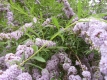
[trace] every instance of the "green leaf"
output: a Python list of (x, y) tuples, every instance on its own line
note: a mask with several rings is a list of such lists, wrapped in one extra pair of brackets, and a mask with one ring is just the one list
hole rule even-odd
[(35, 6), (34, 2), (31, 7), (29, 5), (30, 9), (30, 13), (33, 14), (34, 12)]
[(21, 59), (22, 61), (25, 60), (25, 54), (23, 52), (22, 55)]
[(29, 16), (26, 11), (22, 8), (21, 7), (20, 5), (15, 3), (11, 0), (10, 1), (11, 7), (16, 10), (22, 14), (27, 15), (25, 16)]
[(37, 49), (38, 51), (38, 46), (34, 45), (32, 47), (36, 53)]
[(77, 5), (78, 13), (78, 17), (80, 18), (82, 14), (82, 4), (80, 0), (79, 0)]
[(34, 34), (38, 37), (40, 36), (31, 28), (28, 28), (28, 31), (32, 32)]
[(37, 68), (42, 69), (40, 70), (44, 69), (42, 68), (37, 65), (30, 63), (25, 63), (28, 64)]
[(23, 66), (20, 67), (22, 71), (25, 70), (25, 67), (21, 67)]
[(4, 46), (6, 43), (7, 42), (0, 42), (0, 46)]
[(46, 62), (45, 59), (39, 56), (34, 56), (36, 57), (31, 58), (41, 62)]
[(28, 33), (28, 29), (25, 33), (25, 35), (29, 37), (31, 39), (32, 39), (32, 35)]
[(57, 18), (53, 17), (52, 16), (52, 20), (55, 26), (59, 29), (60, 26), (58, 21)]
[(59, 35), (61, 38), (62, 42), (64, 42), (64, 36), (60, 34)]
[(60, 30), (54, 34), (51, 38), (50, 40), (52, 40), (57, 36), (63, 32), (63, 31)]

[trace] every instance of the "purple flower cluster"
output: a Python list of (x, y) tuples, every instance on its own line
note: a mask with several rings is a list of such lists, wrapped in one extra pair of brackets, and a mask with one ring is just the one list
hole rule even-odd
[(27, 72), (24, 72), (22, 73), (15, 78), (18, 80), (32, 80), (32, 79), (31, 75)]
[(82, 80), (80, 76), (78, 75), (70, 75), (68, 79), (69, 80)]
[(63, 9), (68, 19), (69, 18), (70, 18), (76, 14), (74, 13), (72, 8), (71, 8), (69, 3), (68, 0), (62, 0), (63, 4), (64, 4), (64, 8)]
[(9, 68), (11, 65), (16, 64), (19, 62), (21, 62), (21, 58), (12, 53), (8, 53), (7, 55), (6, 53), (5, 60), (5, 65)]
[(32, 23), (27, 23), (20, 28), (18, 28), (20, 29), (9, 33), (0, 33), (0, 40), (7, 39), (11, 39), (9, 40), (13, 39), (17, 40), (21, 38), (24, 34), (24, 33), (28, 27), (32, 27), (33, 23), (31, 22)]
[(18, 75), (22, 73), (22, 70), (17, 67), (19, 66), (15, 65), (13, 65), (9, 67), (6, 71), (2, 72), (2, 74), (0, 76), (0, 80), (15, 80), (15, 79)]
[(64, 6), (63, 11), (64, 11), (66, 16), (67, 16), (68, 19), (70, 19), (74, 16), (76, 16), (72, 21), (73, 22), (77, 21), (78, 19), (78, 18), (71, 7), (70, 6), (69, 2), (67, 1), (69, 0), (56, 0), (61, 3), (62, 1)]
[(67, 71), (67, 76), (69, 76), (65, 79), (70, 80), (82, 80), (82, 78), (78, 75), (77, 74), (77, 70), (75, 66), (71, 66), (72, 64), (71, 60), (69, 59), (67, 54), (64, 52), (60, 52), (62, 53), (54, 54), (51, 58), (51, 59), (47, 61), (46, 67), (41, 71), (41, 75), (38, 69), (36, 68), (37, 69), (33, 69), (33, 78), (37, 80), (45, 80), (58, 79), (59, 78), (60, 72), (61, 72), (63, 71), (59, 68), (62, 64), (62, 68), (66, 73)]
[[(79, 37), (80, 35), (87, 43), (92, 45), (91, 48), (91, 49), (95, 49), (99, 51), (101, 54), (101, 59), (99, 64), (100, 72), (104, 74), (106, 77), (107, 73), (107, 60), (106, 62), (107, 56), (106, 58), (107, 50), (106, 52), (107, 48), (107, 23), (106, 23), (101, 19), (102, 20), (97, 20), (97, 19), (90, 17), (92, 18), (85, 19), (81, 19), (81, 21), (84, 21), (82, 22), (80, 22), (75, 25), (73, 30), (75, 33), (79, 33), (77, 32), (80, 31)], [(83, 22), (85, 21), (87, 21), (87, 22)]]
[(0, 5), (0, 11), (6, 11), (7, 24), (10, 25), (14, 26), (13, 21), (14, 20), (13, 13), (10, 9), (10, 4), (8, 3), (7, 5), (1, 4)]
[(43, 23), (42, 26), (48, 26), (50, 24), (51, 20), (51, 18), (47, 18)]
[(16, 50), (16, 51), (15, 55), (21, 58), (24, 57), (26, 59), (34, 53), (34, 52), (33, 48), (29, 47), (28, 47), (25, 45), (19, 45)]
[(41, 77), (40, 71), (36, 68), (34, 69), (32, 69), (32, 73), (34, 73), (32, 75), (33, 79), (37, 80), (38, 79)]
[(13, 12), (9, 10), (8, 12), (7, 10), (7, 16), (6, 16), (8, 21), (7, 24), (9, 25), (13, 25), (11, 26), (15, 25), (12, 23), (14, 19), (13, 14)]
[(42, 47), (44, 45), (47, 47), (51, 47), (56, 46), (56, 43), (52, 41), (48, 40), (40, 39), (41, 38), (36, 38), (35, 41), (31, 40), (30, 39), (26, 41), (25, 45), (28, 46), (37, 45), (35, 46)]
[[(51, 57), (51, 60), (48, 60), (45, 68), (41, 71), (41, 76), (37, 69), (36, 69), (36, 73), (33, 71), (33, 75), (35, 74), (35, 76), (32, 77), (37, 80), (51, 80), (51, 79), (57, 79), (59, 75), (59, 67), (58, 66), (60, 62), (60, 60), (58, 56), (58, 54), (56, 54)], [(35, 76), (37, 76), (36, 78)], [(38, 78), (39, 75), (39, 78)], [(37, 78), (38, 78), (38, 79)]]
[[(37, 20), (34, 16), (33, 21), (33, 22), (27, 23), (26, 23), (21, 27), (17, 30), (9, 33), (0, 33), (0, 40), (7, 39), (11, 39), (9, 40), (13, 39), (17, 40), (21, 38), (24, 34), (28, 28), (32, 28), (33, 23), (34, 21), (35, 24), (37, 21)], [(6, 16), (8, 20), (8, 24), (11, 25), (9, 24), (14, 25), (12, 22), (13, 20), (13, 13), (9, 10), (7, 10), (7, 16)]]
[[(54, 54), (51, 58), (51, 59), (47, 61), (46, 66), (41, 72), (41, 74), (37, 68), (32, 70), (33, 79), (38, 80), (45, 80), (58, 79), (60, 74), (60, 72), (64, 71), (66, 74), (65, 73), (66, 77), (66, 80), (86, 80), (97, 79), (96, 77), (95, 79), (96, 76), (93, 77), (95, 78), (91, 78), (91, 74), (89, 70), (88, 72), (88, 68), (84, 65), (82, 65), (77, 61), (75, 62), (78, 62), (78, 66), (80, 67), (80, 70), (75, 67), (72, 62), (70, 58), (68, 58), (68, 55), (64, 52), (60, 52), (62, 53)], [(81, 76), (80, 74), (81, 68), (83, 71), (81, 72)], [(62, 68), (63, 69), (60, 68), (61, 66)], [(101, 78), (98, 78), (98, 80), (99, 79)]]
[(58, 53), (60, 54), (58, 54), (62, 64), (64, 64), (62, 66), (64, 71), (67, 73), (67, 80), (82, 80), (82, 78), (76, 73), (78, 72), (75, 66), (74, 67), (70, 58), (69, 59), (67, 54)]
[[(32, 78), (31, 76), (30, 74), (26, 72), (22, 72), (23, 71), (19, 68), (18, 67), (16, 62), (19, 61), (20, 61), (20, 57), (17, 55), (16, 57), (16, 54), (12, 54), (12, 53), (6, 55), (4, 60), (5, 62), (5, 64), (8, 68), (6, 71), (0, 71), (1, 75), (0, 76), (1, 77), (0, 80), (6, 79), (8, 80), (12, 79), (10, 80), (24, 80), (22, 79), (27, 80), (32, 80), (32, 79), (33, 76), (33, 79), (38, 80), (45, 80), (58, 79), (60, 75), (60, 72), (64, 71), (66, 73), (65, 75), (67, 76), (66, 80), (86, 80), (103, 79), (103, 75), (102, 77), (101, 73), (95, 72), (93, 76), (93, 78), (91, 78), (91, 74), (89, 70), (88, 72), (88, 68), (84, 65), (82, 65), (77, 61), (75, 62), (79, 64), (77, 64), (80, 68), (80, 70), (75, 67), (72, 62), (70, 58), (68, 58), (68, 55), (64, 52), (60, 52), (62, 53), (54, 54), (51, 58), (51, 59), (47, 61), (46, 66), (43, 70), (42, 68), (41, 74), (40, 72), (37, 68), (33, 69), (32, 68)], [(18, 72), (16, 73), (18, 74), (15, 78), (14, 75), (15, 77), (15, 73), (13, 72), (9, 74), (8, 71), (8, 70), (10, 71), (9, 69), (11, 69), (12, 66), (17, 66), (12, 68), (12, 69), (17, 67), (18, 70), (21, 71), (21, 72), (19, 75)], [(25, 49), (24, 48), (27, 46), (25, 45), (21, 45), (17, 48), (17, 52), (19, 50)], [(83, 75), (81, 77), (80, 74), (81, 73), (78, 73), (81, 69), (83, 70), (81, 74)], [(18, 71), (16, 70), (15, 68), (15, 71)], [(11, 65), (9, 64), (12, 63)], [(96, 76), (99, 75), (98, 77)], [(63, 68), (60, 68), (61, 67)], [(82, 77), (83, 76), (83, 79)], [(106, 79), (106, 76), (105, 77)]]
[(7, 5), (3, 5), (5, 4), (0, 3), (0, 11), (9, 11), (9, 7), (10, 8), (9, 4)]
[(57, 46), (56, 45), (56, 43), (48, 40), (44, 40), (39, 38), (36, 38), (36, 40), (35, 44), (40, 47), (44, 45), (47, 47)]
[[(10, 66), (9, 64), (8, 68), (4, 71), (0, 70), (0, 80), (32, 80), (32, 79), (31, 75), (27, 72), (22, 72), (22, 70), (18, 65), (14, 64)], [(14, 56), (11, 54), (12, 55), (11, 58)]]
[(5, 64), (5, 57), (3, 56), (1, 57), (0, 58), (0, 69), (5, 70), (7, 68)]
[[(12, 76), (12, 75), (15, 76), (12, 74), (9, 75), (7, 72), (9, 68), (10, 69), (13, 65), (17, 65), (16, 66), (20, 63), (19, 62), (21, 63), (22, 61), (23, 55), (25, 59), (26, 59), (34, 53), (34, 51), (32, 47), (31, 46), (37, 43), (32, 44), (34, 43), (30, 40), (29, 42), (25, 43), (25, 45), (19, 45), (16, 50), (16, 53), (15, 54), (11, 53), (6, 54), (4, 58), (3, 59), (2, 61), (2, 57), (0, 62), (4, 61), (3, 62), (2, 65), (3, 63), (6, 67), (7, 65), (7, 67), (6, 71), (2, 71), (2, 73), (1, 71), (2, 75), (0, 75), (1, 78), (6, 80), (11, 80), (9, 79), (14, 80), (14, 78), (13, 77), (11, 78), (7, 77), (9, 76), (5, 77), (4, 75), (7, 75)], [(41, 75), (37, 69), (36, 68), (33, 72), (34, 74), (33, 75), (34, 79), (43, 80), (41, 79), (50, 80), (50, 77), (54, 78), (52, 77), (56, 76), (55, 77), (59, 74), (57, 70), (56, 71), (56, 67), (57, 67), (59, 62), (59, 58), (55, 58), (55, 55), (54, 57), (53, 55), (52, 60), (48, 61), (47, 64), (46, 69), (43, 69), (41, 73)], [(28, 80), (32, 80), (32, 78), (30, 74), (26, 73), (21, 73), (23, 74), (17, 75), (16, 79), (19, 80), (24, 80), (22, 79)], [(48, 48), (50, 45), (49, 44), (53, 45), (52, 42), (53, 41), (42, 40), (42, 42), (46, 41), (47, 44), (48, 42)], [(54, 64), (53, 66), (51, 65)], [(37, 72), (39, 73), (34, 73)], [(48, 74), (50, 73), (50, 75)], [(50, 69), (50, 72), (49, 71)]]

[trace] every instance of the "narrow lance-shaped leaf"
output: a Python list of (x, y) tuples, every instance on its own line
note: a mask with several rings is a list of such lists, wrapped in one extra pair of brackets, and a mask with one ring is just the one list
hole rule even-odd
[(36, 56), (31, 59), (34, 59), (40, 62), (46, 62), (44, 58), (39, 56)]
[(39, 49), (38, 48), (36, 45), (33, 45), (32, 48), (33, 48), (35, 52)]

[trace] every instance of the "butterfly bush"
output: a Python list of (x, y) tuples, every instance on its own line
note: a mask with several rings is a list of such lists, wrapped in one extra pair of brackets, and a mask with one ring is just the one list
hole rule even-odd
[(63, 9), (68, 19), (69, 18), (70, 18), (76, 14), (74, 13), (72, 8), (71, 8), (69, 3), (68, 0), (62, 0), (64, 7)]
[(3, 57), (0, 57), (0, 67), (3, 71), (4, 70), (7, 68), (5, 62), (5, 56), (1, 56)]
[(19, 45), (16, 50), (16, 51), (15, 55), (21, 58), (24, 56), (25, 60), (26, 59), (34, 53), (34, 51), (32, 47), (28, 47), (25, 45)]
[(0, 33), (0, 40), (7, 39), (11, 40), (12, 39), (18, 40), (19, 39), (23, 36), (25, 31), (26, 31), (28, 27), (32, 27), (33, 23), (27, 23), (24, 25), (18, 30), (8, 33)]
[(20, 62), (21, 64), (21, 60), (22, 61), (20, 57), (15, 55), (16, 54), (10, 53), (6, 54), (6, 55), (4, 59), (4, 64), (8, 67), (4, 69), (6, 70), (0, 72), (1, 73), (0, 76), (0, 80), (24, 80), (22, 79), (27, 80), (32, 80), (32, 78), (30, 74), (23, 72), (22, 74), (22, 69), (18, 66)]
[[(43, 70), (42, 68), (41, 74), (37, 68), (33, 69), (32, 72), (33, 79), (38, 80), (45, 80), (58, 79), (60, 74), (61, 71), (62, 73), (62, 70), (58, 67), (62, 67), (63, 71), (64, 71), (68, 74), (65, 75), (69, 76), (65, 79), (70, 80), (76, 80), (74, 79), (78, 80), (82, 80), (82, 77), (79, 75), (78, 76), (78, 71), (76, 67), (73, 65), (71, 60), (65, 52), (60, 52), (58, 53), (53, 55), (50, 60), (47, 61), (46, 66)], [(6, 57), (5, 62), (8, 67), (7, 70), (5, 71), (1, 71), (2, 74), (6, 73), (7, 75), (7, 72), (5, 72), (9, 69), (14, 65), (16, 65), (18, 67), (16, 63), (12, 63), (11, 66), (9, 63), (16, 61), (16, 62), (20, 60), (20, 57), (18, 55), (11, 53), (7, 54), (5, 57), (5, 59)], [(82, 69), (83, 67), (83, 72), (80, 74), (82, 74), (84, 78), (83, 79), (86, 79), (91, 80), (91, 75), (86, 66), (84, 65), (78, 64)], [(21, 72), (20, 74), (16, 76), (15, 80), (23, 79), (28, 80), (28, 79), (32, 80), (31, 74), (30, 74), (26, 72)], [(19, 45), (16, 50), (16, 51), (25, 49), (27, 46), (25, 45)], [(7, 80), (5, 79), (9, 80), (7, 77), (3, 77), (3, 79)], [(15, 79), (10, 79), (13, 80)], [(13, 76), (12, 74), (11, 76)], [(2, 78), (2, 75), (1, 76)]]
[(48, 40), (44, 40), (39, 38), (36, 38), (36, 40), (35, 44), (40, 47), (44, 45), (47, 47), (51, 47), (56, 46), (56, 43)]
[(62, 2), (64, 7), (63, 10), (68, 19), (73, 18), (71, 17), (76, 16), (72, 21), (73, 22), (77, 21), (78, 19), (77, 15), (75, 14), (73, 10), (70, 6), (70, 2), (69, 4), (68, 0), (57, 0), (60, 4)]
[(83, 77), (89, 80), (91, 80), (91, 73), (88, 71), (83, 71), (82, 73)]
[(102, 80), (104, 79), (103, 76), (102, 76), (100, 71), (98, 70), (94, 73), (93, 78), (93, 80), (97, 79)]
[(16, 64), (19, 62), (21, 62), (21, 58), (12, 53), (9, 53), (5, 55), (5, 65), (9, 68), (11, 65)]
[(42, 26), (49, 26), (50, 22), (51, 22), (51, 18), (48, 18), (43, 22)]
[(12, 23), (14, 19), (13, 14), (13, 12), (9, 10), (8, 12), (7, 10), (7, 15), (6, 16), (8, 21), (7, 24), (10, 25), (14, 26), (14, 24)]
[[(69, 58), (70, 59), (68, 56), (65, 52), (60, 52), (58, 53), (53, 55), (50, 60), (47, 61), (46, 66), (41, 72), (41, 75), (38, 69), (36, 68), (37, 69), (33, 69), (33, 78), (37, 80), (43, 80), (41, 79), (45, 80), (58, 79), (58, 76), (61, 74), (59, 73), (63, 71), (62, 70), (66, 73), (67, 73), (66, 76), (67, 76), (66, 80), (91, 80), (92, 78), (91, 79), (91, 75), (90, 71), (88, 71), (87, 67), (84, 65), (79, 64), (80, 69), (82, 69), (84, 70), (80, 73), (84, 76), (83, 77), (79, 75), (78, 70), (72, 63), (71, 60), (70, 61), (67, 59), (65, 58)], [(62, 68), (61, 70), (60, 68), (61, 66)]]
[(4, 4), (0, 3), (0, 11), (6, 11), (7, 9), (8, 8), (4, 7)]
[(76, 70), (75, 66), (70, 66), (70, 68), (68, 70), (68, 75), (71, 74), (75, 74), (73, 75), (77, 74), (77, 68)]
[(35, 41), (30, 39), (28, 39), (27, 41), (26, 39), (25, 45), (28, 47), (30, 47), (35, 44)]
[[(34, 22), (35, 24), (37, 21), (36, 17), (33, 18), (33, 20), (34, 21), (29, 23), (26, 23), (21, 27), (17, 30), (9, 33), (0, 33), (0, 40), (9, 39), (9, 40), (13, 39), (17, 40), (21, 38), (24, 34), (28, 28), (32, 28), (33, 27), (33, 23)], [(9, 15), (13, 15), (11, 14), (13, 13), (9, 14)]]
[[(54, 78), (54, 79), (58, 79), (59, 73), (59, 67), (58, 66), (60, 62), (60, 60), (58, 56), (58, 54), (56, 54), (52, 56), (50, 61), (49, 59), (46, 64), (46, 66), (41, 72), (41, 77), (36, 80), (43, 80), (41, 79), (46, 80), (50, 80)], [(38, 72), (38, 71), (37, 70), (37, 72)], [(33, 72), (33, 74), (34, 74), (34, 73)], [(36, 74), (36, 73), (35, 72), (35, 74)], [(38, 73), (38, 75), (39, 75), (39, 74)]]
[[(37, 40), (37, 41), (34, 42), (32, 40), (28, 40), (24, 45), (18, 45), (18, 47), (16, 48), (16, 53), (14, 54), (13, 53), (8, 53), (8, 54), (7, 53), (4, 60), (5, 64), (7, 67), (10, 67), (12, 64), (15, 64), (19, 62), (22, 62), (22, 59), (26, 59), (29, 58), (34, 53), (34, 51), (32, 47), (34, 45), (38, 46), (39, 47), (42, 46), (46, 44), (46, 47), (52, 47), (52, 46), (55, 46), (57, 44), (51, 41), (48, 41), (48, 40), (43, 40), (43, 39), (37, 38), (36, 40)], [(58, 59), (52, 60), (51, 62), (55, 62), (56, 61), (56, 63), (55, 63), (56, 65), (59, 64), (57, 63)], [(38, 42), (38, 40), (37, 39), (41, 40)], [(39, 43), (40, 45), (37, 44)], [(48, 43), (46, 44), (46, 43)], [(48, 44), (48, 45), (47, 45)], [(47, 67), (48, 67), (48, 66)]]
[[(27, 79), (32, 80), (32, 78), (30, 74), (26, 73), (22, 73), (22, 70), (18, 68), (19, 62), (21, 63), (22, 61), (23, 53), (25, 57), (25, 59), (26, 59), (34, 53), (33, 48), (31, 46), (23, 45), (19, 45), (16, 50), (16, 53), (15, 54), (11, 53), (6, 54), (5, 57), (2, 58), (1, 56), (0, 61), (3, 67), (5, 65), (6, 66), (5, 70), (7, 71), (1, 71), (0, 80), (19, 80), (22, 79), (23, 80), (24, 79), (29, 80)], [(24, 32), (26, 32), (27, 28), (32, 27), (33, 23), (33, 22), (29, 23), (25, 23), (25, 25), (24, 25), (20, 28), (17, 30), (10, 33), (0, 33), (0, 38), (1, 40), (6, 39), (11, 39), (9, 40), (13, 39), (16, 39), (17, 40), (22, 36), (24, 35)], [(33, 20), (35, 24), (37, 21), (37, 20), (34, 16)], [(11, 13), (8, 14), (9, 16), (13, 14)], [(16, 78), (17, 76), (17, 79)]]
[[(86, 41), (86, 43), (91, 44), (91, 49), (95, 49), (99, 51), (101, 54), (101, 59), (99, 65), (99, 66), (101, 73), (102, 73), (106, 76), (107, 75), (106, 71), (107, 73), (107, 64), (106, 59), (107, 59), (106, 55), (107, 51), (106, 52), (107, 44), (106, 46), (107, 42), (107, 36), (106, 38), (107, 34), (107, 23), (104, 22), (103, 19), (98, 20), (98, 19), (93, 18), (89, 18), (87, 19), (82, 19), (83, 22), (82, 22), (77, 23), (74, 27), (73, 29), (74, 33), (76, 33)], [(86, 22), (83, 21), (88, 21)]]
[(22, 73), (22, 71), (19, 67), (18, 69), (18, 65), (15, 64), (15, 65), (10, 66), (7, 70), (2, 72), (2, 74), (0, 74), (0, 80), (15, 80), (15, 79), (18, 75)]
[(68, 71), (68, 69), (69, 69), (71, 65), (68, 63), (64, 63), (63, 65), (63, 69), (66, 71)]
[(16, 77), (16, 80), (32, 80), (32, 79), (31, 75), (27, 72), (24, 72), (22, 73)]
[(41, 77), (41, 76), (40, 72), (38, 68), (34, 68), (33, 70), (32, 68), (32, 75), (33, 79), (37, 80), (37, 79)]
[(82, 80), (80, 76), (78, 75), (70, 75), (68, 79), (69, 80)]
[[(65, 80), (94, 80), (98, 79), (100, 80), (107, 79), (107, 63), (106, 59), (107, 59), (106, 55), (107, 51), (106, 52), (107, 44), (107, 25), (102, 19), (100, 20), (93, 18), (85, 18), (87, 19), (83, 19), (79, 20), (82, 21), (77, 23), (76, 24), (73, 29), (74, 33), (78, 34), (80, 37), (84, 39), (87, 44), (91, 44), (91, 45), (90, 49), (94, 49), (98, 50), (101, 54), (101, 59), (99, 65), (99, 70), (94, 71), (95, 67), (94, 66), (90, 67), (89, 61), (92, 61), (92, 59), (94, 55), (92, 54), (90, 54), (86, 60), (86, 58), (82, 58), (86, 61), (82, 63), (81, 62), (76, 60), (76, 65), (73, 63), (71, 58), (69, 58), (68, 54), (64, 52), (60, 52), (53, 55), (46, 63), (46, 64), (45, 68), (40, 71), (38, 68), (33, 68), (31, 73), (26, 72), (19, 68), (21, 62), (25, 60), (26, 60), (35, 53), (32, 47), (33, 46), (35, 45), (39, 47), (45, 46), (45, 48), (53, 47), (56, 46), (56, 43), (50, 40), (47, 40), (39, 38), (35, 38), (35, 40), (28, 39), (25, 43), (26, 44), (21, 44), (17, 46), (16, 51), (13, 55), (13, 53), (9, 53), (2, 57), (0, 57), (0, 69), (1, 67), (0, 74), (0, 80), (41, 80), (51, 80), (53, 79), (58, 80), (62, 72), (64, 72), (63, 73)], [(26, 23), (21, 27), (17, 30), (9, 33), (0, 33), (0, 40), (8, 39), (11, 40), (13, 39), (18, 40), (25, 34), (28, 28), (33, 28), (33, 24), (34, 26), (37, 22), (37, 18), (35, 17), (33, 17), (33, 22), (27, 23)], [(74, 12), (69, 3), (68, 0), (57, 0), (60, 4), (62, 1), (63, 5), (63, 10), (67, 18), (70, 19), (74, 16), (76, 16), (72, 21), (73, 22), (78, 20), (78, 18)], [(5, 7), (5, 5), (0, 3), (0, 11), (6, 11), (7, 24), (10, 25), (14, 26), (13, 22), (14, 20), (14, 16), (11, 10), (10, 11), (10, 6), (8, 3)], [(46, 21), (43, 22), (42, 26), (51, 26), (50, 24), (52, 20), (52, 18), (47, 18)], [(39, 0), (35, 0), (37, 4), (41, 4)], [(19, 0), (23, 5), (24, 1), (24, 0), (21, 1)], [(92, 0), (90, 2), (90, 6), (92, 2), (91, 2)], [(24, 64), (23, 67), (26, 67)], [(16, 1), (14, 0), (14, 2), (18, 2)], [(2, 68), (6, 67), (5, 68), (5, 69)], [(62, 30), (63, 32), (63, 27)]]
[(13, 22), (14, 18), (13, 12), (10, 10), (10, 4), (9, 3), (5, 5), (1, 3), (0, 4), (0, 11), (4, 11), (3, 12), (5, 11), (6, 12), (7, 24), (10, 25), (14, 26)]

